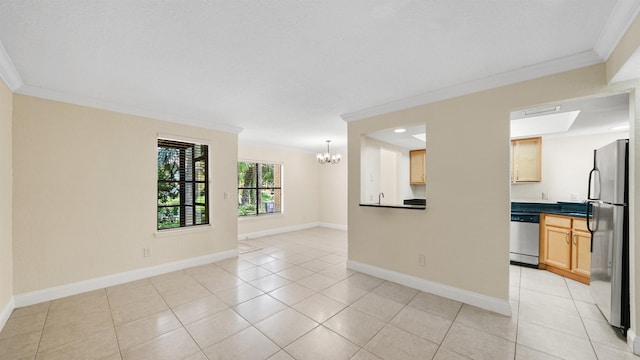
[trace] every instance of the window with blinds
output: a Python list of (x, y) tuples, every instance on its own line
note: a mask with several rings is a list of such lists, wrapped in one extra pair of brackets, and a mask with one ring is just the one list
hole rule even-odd
[(160, 230), (209, 224), (209, 195), (208, 186), (209, 182), (208, 167), (208, 145), (164, 139), (158, 139), (157, 150), (158, 189), (157, 208), (157, 229)]

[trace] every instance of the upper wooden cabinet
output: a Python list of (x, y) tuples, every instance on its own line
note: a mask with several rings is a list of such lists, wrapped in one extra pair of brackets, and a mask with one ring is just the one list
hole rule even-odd
[(410, 158), (410, 184), (415, 184), (419, 185), (421, 184), (425, 184), (426, 149), (422, 149), (418, 150), (412, 150), (409, 152)]
[(541, 137), (536, 137), (534, 138), (528, 138), (511, 140), (512, 148), (512, 183), (529, 182), (541, 182)]

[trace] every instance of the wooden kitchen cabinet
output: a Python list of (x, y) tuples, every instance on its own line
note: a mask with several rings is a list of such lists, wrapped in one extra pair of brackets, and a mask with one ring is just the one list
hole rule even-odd
[(561, 269), (570, 270), (571, 266), (571, 243), (570, 245), (571, 230), (566, 228), (559, 228), (552, 226), (546, 226), (544, 233), (546, 240), (546, 249), (545, 264), (556, 267)]
[(571, 269), (576, 273), (588, 277), (590, 276), (591, 252), (591, 235), (587, 228), (586, 220), (582, 219), (574, 219), (572, 229), (572, 254)]
[(412, 150), (409, 152), (410, 158), (410, 184), (419, 184), (417, 185), (425, 184), (426, 151), (424, 148), (419, 150)]
[(541, 182), (541, 137), (535, 137), (533, 138), (516, 139), (511, 140), (512, 148), (512, 183), (535, 182)]
[(586, 225), (585, 219), (557, 215), (544, 214), (541, 219), (540, 267), (541, 268), (589, 285), (591, 255), (590, 250), (591, 237)]

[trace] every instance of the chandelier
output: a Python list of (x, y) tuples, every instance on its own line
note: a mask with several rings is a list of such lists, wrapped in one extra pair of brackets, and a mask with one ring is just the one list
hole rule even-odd
[(324, 153), (318, 153), (317, 156), (317, 161), (321, 164), (331, 163), (332, 164), (337, 164), (341, 161), (341, 156), (338, 152), (338, 154), (331, 155), (330, 152), (329, 148), (329, 144), (332, 140), (326, 140), (327, 144), (327, 151)]

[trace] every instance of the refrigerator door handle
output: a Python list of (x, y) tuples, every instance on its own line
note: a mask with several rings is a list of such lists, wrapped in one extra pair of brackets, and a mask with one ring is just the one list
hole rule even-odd
[[(597, 150), (594, 150), (593, 157), (593, 169), (589, 172), (588, 185), (588, 191), (587, 200), (600, 200), (601, 195), (600, 190), (600, 175), (597, 164)], [(594, 193), (592, 195), (592, 188)], [(594, 174), (596, 175), (594, 178)]]
[(592, 219), (593, 205), (592, 201), (587, 203), (586, 214), (586, 222), (587, 228), (591, 235), (590, 238), (590, 252), (593, 252), (593, 234), (595, 230), (596, 229), (593, 229), (591, 225)]
[(590, 251), (593, 252), (593, 244), (594, 232), (598, 231), (599, 219), (599, 202), (591, 201), (587, 203), (586, 220), (587, 229), (591, 234), (591, 238)]
[[(599, 171), (596, 167), (589, 172), (588, 189), (588, 193), (587, 200), (600, 200), (600, 176)], [(594, 193), (592, 195), (592, 188)]]

